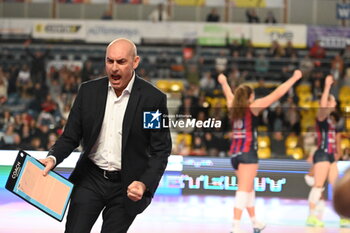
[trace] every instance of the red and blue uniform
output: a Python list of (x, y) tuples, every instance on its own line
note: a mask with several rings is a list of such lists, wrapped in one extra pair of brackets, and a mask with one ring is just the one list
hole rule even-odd
[(241, 119), (237, 119), (233, 121), (233, 129), (232, 142), (230, 148), (230, 153), (233, 157), (232, 156), (231, 162), (234, 168), (237, 169), (239, 163), (258, 163), (257, 154), (257, 129), (259, 120), (257, 116), (255, 116), (251, 111), (249, 107), (245, 113), (244, 117)]
[(318, 148), (315, 153), (313, 158), (313, 162), (315, 163), (319, 162), (324, 161), (334, 162), (334, 155), (336, 152), (336, 126), (329, 117), (322, 121), (317, 120), (316, 128), (317, 136), (317, 144)]

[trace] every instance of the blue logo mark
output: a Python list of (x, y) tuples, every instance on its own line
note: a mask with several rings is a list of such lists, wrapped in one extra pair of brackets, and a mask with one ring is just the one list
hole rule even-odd
[(163, 114), (159, 112), (159, 110), (156, 111), (144, 112), (143, 119), (143, 128), (146, 129), (160, 129), (161, 127), (160, 116)]

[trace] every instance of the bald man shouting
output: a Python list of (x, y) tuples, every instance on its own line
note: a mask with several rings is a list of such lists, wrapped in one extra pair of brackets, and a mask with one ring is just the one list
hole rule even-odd
[(140, 61), (135, 44), (129, 40), (122, 38), (113, 41), (107, 46), (105, 60), (106, 77), (82, 83), (72, 108), (62, 136), (57, 141), (49, 151), (48, 157), (40, 161), (46, 165), (43, 175), (63, 161), (76, 148), (81, 144), (83, 151), (70, 178), (75, 185), (72, 195), (66, 223), (65, 233), (89, 233), (101, 211), (103, 219), (101, 233), (125, 233), (133, 222), (137, 214), (141, 213), (150, 203), (166, 167), (171, 150), (171, 140), (168, 128), (158, 129), (144, 129), (143, 120), (145, 109), (159, 113), (167, 114), (166, 95), (134, 73)]

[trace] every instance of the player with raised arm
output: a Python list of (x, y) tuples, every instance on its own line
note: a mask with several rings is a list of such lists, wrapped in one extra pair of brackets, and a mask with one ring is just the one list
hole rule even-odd
[(242, 232), (240, 228), (240, 220), (244, 209), (247, 209), (252, 222), (255, 233), (258, 233), (265, 228), (265, 224), (258, 221), (255, 216), (255, 200), (254, 179), (257, 174), (258, 166), (257, 143), (257, 136), (258, 116), (261, 112), (283, 96), (302, 76), (301, 70), (295, 70), (291, 78), (280, 85), (272, 92), (268, 95), (262, 98), (256, 99), (252, 88), (246, 85), (239, 85), (233, 93), (227, 81), (226, 75), (220, 74), (218, 77), (218, 81), (221, 85), (226, 98), (232, 122), (233, 133), (232, 142), (230, 149), (230, 154), (232, 155), (231, 162), (234, 169), (235, 169), (238, 180), (238, 188), (235, 199), (234, 218), (232, 228), (232, 233), (237, 233)]
[[(317, 214), (317, 205), (322, 202), (321, 198), (326, 180), (333, 186), (338, 176), (338, 171), (336, 161), (338, 161), (341, 156), (340, 138), (341, 134), (337, 132), (336, 125), (338, 118), (335, 112), (336, 104), (337, 104), (334, 96), (330, 94), (331, 87), (334, 82), (334, 76), (328, 75), (325, 80), (325, 84), (316, 118), (317, 142), (318, 147), (313, 156), (314, 172), (314, 184), (310, 191), (308, 199), (310, 212), (306, 222), (307, 226), (323, 227), (324, 223)], [(349, 220), (341, 219), (340, 225), (345, 226), (349, 225)]]

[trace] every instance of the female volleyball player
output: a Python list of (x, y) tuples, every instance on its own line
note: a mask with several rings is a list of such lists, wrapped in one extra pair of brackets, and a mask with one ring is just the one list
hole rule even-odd
[[(308, 199), (309, 203), (310, 212), (306, 222), (310, 226), (323, 227), (324, 225), (319, 216), (317, 216), (317, 206), (321, 200), (322, 193), (324, 189), (324, 185), (328, 177), (328, 182), (333, 186), (338, 176), (337, 164), (334, 162), (338, 160), (341, 155), (340, 138), (341, 134), (336, 132), (337, 115), (334, 113), (336, 106), (336, 101), (334, 96), (329, 93), (334, 80), (332, 76), (328, 75), (325, 80), (325, 86), (320, 101), (320, 105), (316, 117), (317, 129), (318, 148), (315, 152), (313, 157), (314, 171), (314, 183), (310, 191)], [(341, 220), (341, 225), (345, 225), (348, 224), (346, 220)]]
[(243, 211), (246, 207), (253, 225), (254, 232), (260, 232), (266, 225), (257, 221), (255, 217), (255, 200), (254, 179), (257, 174), (258, 167), (257, 144), (257, 122), (259, 113), (283, 96), (292, 86), (296, 82), (303, 76), (300, 70), (296, 70), (291, 78), (286, 81), (279, 86), (271, 93), (263, 98), (255, 99), (253, 89), (246, 85), (240, 85), (233, 93), (228, 83), (225, 75), (221, 74), (218, 77), (218, 81), (221, 85), (227, 102), (233, 124), (233, 130), (232, 143), (230, 148), (231, 160), (232, 165), (236, 171), (238, 182), (238, 189), (236, 193), (232, 231), (234, 233), (241, 232), (240, 227), (240, 220)]

